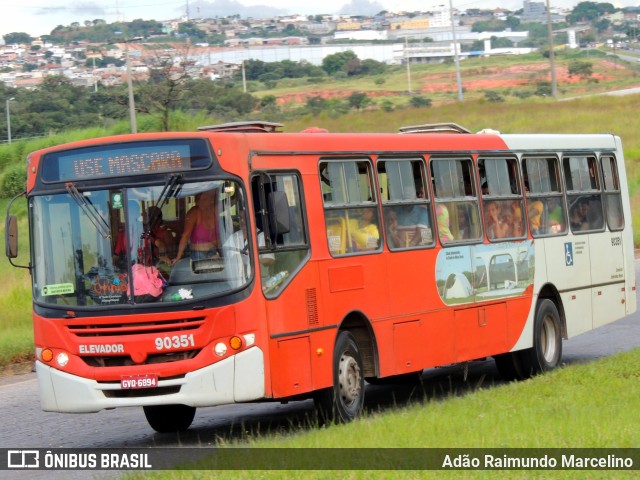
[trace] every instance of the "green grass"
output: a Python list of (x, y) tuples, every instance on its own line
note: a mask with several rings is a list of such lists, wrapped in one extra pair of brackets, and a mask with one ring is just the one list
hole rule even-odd
[[(33, 355), (33, 334), (31, 322), (31, 283), (29, 274), (26, 269), (14, 268), (4, 256), (0, 261), (0, 276), (3, 280), (4, 287), (0, 293), (0, 307), (2, 311), (0, 318), (0, 368), (8, 364), (31, 359)], [(26, 219), (26, 203), (22, 198), (14, 203), (13, 214), (20, 215), (19, 228), (22, 235), (19, 239), (19, 258), (14, 261), (18, 264), (28, 265), (28, 229)], [(6, 212), (8, 200), (0, 199), (0, 212)], [(4, 220), (0, 224), (0, 237), (4, 243)]]
[[(417, 393), (412, 404), (366, 415), (352, 424), (269, 433), (257, 438), (249, 436), (243, 441), (223, 442), (201, 437), (202, 444), (222, 447), (245, 446), (256, 448), (314, 449), (329, 448), (370, 448), (373, 455), (380, 448), (637, 448), (640, 443), (640, 430), (637, 420), (637, 400), (640, 393), (640, 348), (591, 363), (568, 366), (527, 381), (494, 387), (487, 385), (462, 396), (453, 391), (445, 399), (433, 400), (428, 382), (424, 384), (425, 394)], [(433, 476), (436, 472), (399, 472), (261, 471), (216, 471), (215, 478), (329, 478), (335, 474), (342, 478), (421, 478)], [(438, 472), (438, 476), (451, 476), (467, 478), (547, 478), (554, 475), (563, 478), (609, 478), (632, 477), (631, 472), (517, 472)], [(211, 471), (176, 471), (131, 476), (130, 478), (155, 479), (210, 478)], [(292, 459), (302, 455), (321, 455), (317, 452), (291, 450)], [(199, 468), (221, 468), (225, 466), (205, 461), (197, 464)]]

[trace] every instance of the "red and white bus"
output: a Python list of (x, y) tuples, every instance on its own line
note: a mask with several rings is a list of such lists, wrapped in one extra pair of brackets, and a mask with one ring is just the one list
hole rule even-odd
[[(621, 139), (613, 135), (507, 135), (491, 131), (472, 134), (454, 125), (407, 127), (398, 134), (334, 134), (316, 128), (299, 133), (280, 133), (277, 124), (254, 122), (205, 127), (196, 132), (135, 134), (82, 141), (33, 152), (28, 157), (27, 189), (36, 363), (43, 410), (59, 412), (94, 412), (109, 408), (142, 406), (150, 425), (159, 432), (189, 428), (196, 408), (230, 403), (311, 398), (339, 420), (351, 420), (362, 411), (366, 379), (372, 382), (414, 376), (428, 368), (493, 356), (503, 377), (515, 380), (556, 367), (561, 362), (562, 340), (631, 314), (636, 308), (632, 228)], [(17, 258), (17, 219), (7, 215), (7, 256)]]

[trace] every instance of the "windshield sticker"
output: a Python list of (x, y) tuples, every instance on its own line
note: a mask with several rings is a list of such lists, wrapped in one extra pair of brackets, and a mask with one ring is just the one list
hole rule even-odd
[(103, 305), (106, 304), (114, 304), (125, 303), (127, 299), (126, 295), (129, 287), (128, 276), (126, 273), (98, 273), (90, 271), (87, 277), (90, 283), (88, 293), (90, 297), (95, 303)]
[(74, 285), (71, 283), (61, 283), (57, 284), (45, 285), (42, 289), (41, 295), (44, 296), (61, 295), (74, 293)]

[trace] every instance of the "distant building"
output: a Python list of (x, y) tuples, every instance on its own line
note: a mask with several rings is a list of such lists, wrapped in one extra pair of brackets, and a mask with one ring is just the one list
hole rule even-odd
[(546, 7), (544, 2), (537, 2), (528, 0), (524, 0), (523, 5), (523, 16), (539, 16), (546, 15)]

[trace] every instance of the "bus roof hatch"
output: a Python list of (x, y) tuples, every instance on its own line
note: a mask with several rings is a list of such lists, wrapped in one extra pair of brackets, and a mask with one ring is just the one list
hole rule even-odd
[(411, 126), (401, 127), (399, 129), (400, 134), (412, 133), (471, 133), (469, 130), (455, 123), (435, 123), (433, 124), (427, 124)]
[(262, 132), (271, 133), (278, 133), (280, 128), (281, 128), (285, 125), (279, 123), (262, 121), (242, 121), (238, 122), (231, 122), (222, 124), (205, 126), (201, 126), (196, 129), (199, 131), (234, 132), (253, 133), (258, 133)]

